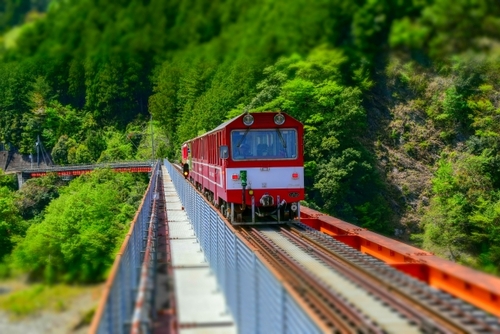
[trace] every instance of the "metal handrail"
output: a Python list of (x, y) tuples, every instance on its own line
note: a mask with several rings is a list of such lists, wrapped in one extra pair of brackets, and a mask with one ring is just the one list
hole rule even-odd
[(160, 178), (157, 179), (155, 186), (153, 206), (151, 218), (149, 222), (147, 241), (144, 257), (141, 269), (141, 275), (133, 313), (131, 333), (134, 334), (149, 333), (151, 328), (151, 310), (153, 306), (151, 300), (155, 293), (154, 290), (155, 285), (154, 282), (156, 255), (156, 244), (155, 233), (157, 226), (158, 214), (157, 210), (158, 208), (159, 192), (158, 190)]
[(144, 243), (146, 226), (150, 219), (152, 211), (152, 202), (154, 198), (155, 186), (160, 172), (159, 163), (155, 164), (148, 187), (144, 195), (141, 203), (133, 219), (129, 230), (116, 257), (107, 280), (99, 303), (90, 326), (89, 333), (125, 333), (130, 326), (133, 312), (132, 306), (136, 298), (133, 292), (137, 292), (140, 273), (136, 271), (141, 267), (142, 260), (140, 255), (146, 246)]

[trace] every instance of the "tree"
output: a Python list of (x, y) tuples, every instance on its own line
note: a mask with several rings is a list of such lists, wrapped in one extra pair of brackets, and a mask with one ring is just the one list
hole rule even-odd
[(51, 153), (53, 160), (56, 164), (64, 165), (69, 163), (69, 152), (78, 145), (74, 139), (70, 138), (66, 135), (62, 135), (57, 142), (53, 148)]
[(0, 188), (0, 263), (4, 257), (10, 253), (15, 243), (14, 238), (24, 232), (24, 227), (19, 216), (19, 211), (15, 205), (14, 194), (5, 186)]
[(15, 205), (19, 210), (21, 215), (24, 220), (29, 220), (34, 218), (39, 215), (41, 215), (47, 206), (51, 201), (59, 196), (59, 189), (66, 184), (64, 183), (57, 174), (53, 173), (43, 177), (30, 179), (25, 182), (22, 187), (15, 195)]

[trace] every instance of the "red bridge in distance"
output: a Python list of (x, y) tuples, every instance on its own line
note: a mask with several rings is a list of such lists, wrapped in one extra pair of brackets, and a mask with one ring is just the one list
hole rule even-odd
[(41, 177), (51, 173), (55, 173), (62, 177), (73, 177), (88, 173), (99, 168), (110, 168), (117, 172), (147, 173), (151, 172), (153, 163), (150, 161), (134, 161), (136, 162), (105, 163), (101, 164), (85, 165), (52, 166), (41, 168), (25, 169), (19, 172), (18, 173), (18, 178), (23, 178), (20, 180), (20, 186), (26, 179), (37, 177)]

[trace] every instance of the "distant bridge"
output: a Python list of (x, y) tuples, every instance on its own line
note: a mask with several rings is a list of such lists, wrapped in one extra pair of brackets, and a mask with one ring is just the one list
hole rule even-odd
[(44, 176), (50, 173), (57, 173), (58, 176), (72, 178), (92, 171), (99, 168), (110, 168), (117, 172), (149, 173), (152, 171), (152, 161), (134, 161), (132, 162), (125, 162), (107, 163), (83, 165), (52, 166), (45, 166), (41, 168), (36, 168), (24, 169), (16, 172), (18, 178), (19, 188), (27, 180), (31, 178)]

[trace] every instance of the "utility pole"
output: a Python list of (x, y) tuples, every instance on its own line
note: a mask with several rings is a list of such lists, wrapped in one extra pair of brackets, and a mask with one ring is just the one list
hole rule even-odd
[(154, 144), (154, 138), (153, 121), (153, 117), (151, 114), (151, 132), (152, 148), (152, 162), (153, 164), (155, 159)]
[(38, 135), (36, 144), (37, 152), (37, 167), (39, 167), (39, 137)]

